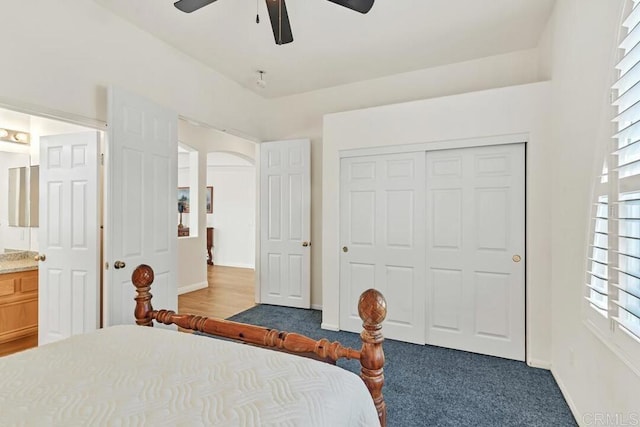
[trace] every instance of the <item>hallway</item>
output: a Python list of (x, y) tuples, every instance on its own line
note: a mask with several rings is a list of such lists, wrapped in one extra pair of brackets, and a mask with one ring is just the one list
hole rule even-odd
[(207, 288), (178, 296), (178, 308), (180, 313), (193, 314), (224, 319), (255, 306), (255, 273), (253, 269), (219, 266), (215, 266), (207, 266), (207, 279), (209, 284)]

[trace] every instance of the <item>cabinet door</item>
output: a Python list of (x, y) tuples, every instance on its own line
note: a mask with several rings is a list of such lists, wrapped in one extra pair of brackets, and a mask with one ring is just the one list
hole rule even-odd
[[(35, 345), (38, 326), (38, 274), (37, 270), (0, 274), (0, 355), (26, 348)], [(26, 345), (22, 343), (18, 348), (11, 344), (18, 340), (22, 340), (27, 337), (34, 337), (33, 345)]]

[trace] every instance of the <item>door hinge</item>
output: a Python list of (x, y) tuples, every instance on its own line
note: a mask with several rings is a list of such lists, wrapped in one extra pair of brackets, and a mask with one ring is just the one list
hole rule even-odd
[(108, 270), (109, 268), (109, 263), (107, 262), (105, 262), (105, 270)]
[(101, 153), (100, 156), (100, 164), (103, 165), (104, 165), (104, 153)]

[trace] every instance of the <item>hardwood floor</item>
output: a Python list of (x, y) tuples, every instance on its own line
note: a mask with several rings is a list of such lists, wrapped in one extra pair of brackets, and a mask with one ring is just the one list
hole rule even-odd
[(219, 266), (207, 266), (209, 287), (203, 289), (178, 296), (178, 312), (221, 318), (224, 319), (255, 306), (255, 295), (254, 270), (250, 269)]

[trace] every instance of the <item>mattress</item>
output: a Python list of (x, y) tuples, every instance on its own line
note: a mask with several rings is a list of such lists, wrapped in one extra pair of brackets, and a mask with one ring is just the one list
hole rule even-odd
[(371, 397), (361, 379), (353, 373), (331, 365), (292, 355), (206, 337), (155, 328), (128, 325), (111, 327), (50, 344), (0, 359), (0, 425), (44, 425), (85, 426), (89, 425), (264, 426), (378, 426), (379, 422)]

